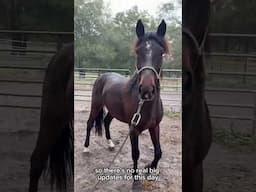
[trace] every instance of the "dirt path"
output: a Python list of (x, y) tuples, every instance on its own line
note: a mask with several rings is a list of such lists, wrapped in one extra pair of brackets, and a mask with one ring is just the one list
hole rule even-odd
[(229, 147), (217, 143), (213, 143), (210, 150), (208, 155), (204, 164), (205, 172), (204, 174), (205, 176), (204, 192), (256, 192), (256, 182), (255, 178), (256, 174), (256, 156), (255, 151), (251, 151), (245, 146), (239, 146), (235, 149), (227, 148)]
[[(29, 110), (6, 108), (1, 108), (0, 111), (1, 116), (0, 117), (1, 126), (0, 133), (0, 192), (24, 192), (28, 191), (29, 178), (30, 158), (32, 152), (35, 146), (38, 132), (39, 128), (39, 117), (40, 111), (36, 110)], [(51, 192), (48, 181), (44, 182), (43, 176), (41, 178), (39, 187), (40, 191)]]
[[(103, 132), (103, 138), (94, 135), (93, 130), (92, 131), (90, 142), (90, 153), (86, 154), (82, 153), (85, 135), (85, 129), (86, 123), (89, 113), (85, 108), (84, 104), (77, 102), (75, 106), (75, 176), (75, 191), (78, 192), (92, 191), (92, 188), (97, 181), (95, 169), (100, 168), (106, 168), (125, 138), (128, 131), (128, 127), (127, 125), (116, 120), (113, 120), (110, 129), (111, 135), (116, 147), (114, 151), (110, 151), (107, 146), (107, 143)], [(164, 117), (160, 125), (160, 132), (161, 144), (163, 153), (162, 158), (159, 163), (159, 169), (160, 173), (158, 181), (148, 182), (143, 182), (143, 191), (180, 192), (181, 190), (181, 130), (180, 119), (172, 119), (168, 117)], [(138, 168), (144, 168), (144, 166), (152, 161), (154, 154), (152, 143), (147, 130), (141, 134), (139, 138), (140, 158), (138, 162)], [(110, 180), (104, 183), (100, 182), (95, 191), (100, 191), (109, 192), (120, 191), (124, 192), (132, 191), (132, 180), (120, 180), (116, 181)], [(121, 169), (132, 168), (133, 164), (131, 154), (130, 141), (127, 141), (124, 147), (114, 163), (113, 167)]]

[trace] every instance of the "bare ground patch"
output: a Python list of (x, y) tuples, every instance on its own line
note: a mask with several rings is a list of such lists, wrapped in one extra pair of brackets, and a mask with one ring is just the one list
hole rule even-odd
[[(97, 187), (97, 189), (91, 189), (97, 181), (95, 170), (97, 168), (106, 168), (125, 138), (125, 137), (128, 132), (128, 125), (120, 122), (114, 119), (110, 127), (110, 131), (113, 142), (116, 144), (114, 151), (109, 151), (104, 133), (102, 137), (95, 136), (93, 128), (90, 140), (90, 153), (86, 154), (82, 153), (86, 130), (86, 122), (89, 114), (89, 110), (82, 108), (85, 106), (76, 104), (75, 109), (75, 185), (75, 192), (92, 191), (102, 191), (106, 192), (119, 191), (125, 192), (132, 191), (133, 180), (127, 180), (100, 182)], [(172, 118), (165, 116), (160, 125), (160, 138), (163, 155), (158, 167), (160, 171), (159, 180), (151, 182), (144, 181), (142, 187), (142, 191), (150, 191), (177, 192), (181, 191), (181, 122), (180, 118)], [(144, 131), (139, 138), (140, 158), (138, 162), (138, 168), (142, 168), (153, 160), (154, 152), (151, 140), (148, 131)], [(132, 168), (133, 164), (131, 153), (130, 141), (127, 141), (124, 147), (111, 168)]]

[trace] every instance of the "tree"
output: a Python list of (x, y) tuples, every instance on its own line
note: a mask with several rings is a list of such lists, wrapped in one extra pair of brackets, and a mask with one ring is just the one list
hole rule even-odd
[[(158, 20), (165, 19), (168, 25), (167, 30), (167, 39), (170, 41), (171, 45), (171, 55), (172, 59), (167, 60), (165, 64), (164, 65), (165, 68), (181, 68), (182, 52), (182, 42), (181, 23), (181, 18), (178, 17), (175, 13), (176, 8), (175, 8), (174, 4), (170, 2), (166, 2), (159, 7), (158, 14)], [(181, 6), (181, 1), (179, 3)]]
[[(137, 6), (135, 6), (123, 12), (120, 12), (112, 16), (110, 13), (109, 9), (103, 2), (103, 0), (93, 0), (87, 1), (79, 0), (75, 0), (75, 41), (76, 67), (90, 67), (113, 68), (117, 68), (134, 69), (135, 56), (131, 54), (131, 47), (132, 43), (136, 37), (135, 32), (135, 27), (138, 19), (142, 19), (147, 31), (151, 30), (155, 30), (161, 20), (160, 16), (156, 18), (151, 15), (147, 12), (143, 10), (139, 10)], [(181, 59), (181, 37), (180, 28), (172, 17), (167, 19), (168, 27), (167, 37), (176, 44), (174, 45), (172, 50), (175, 59)], [(180, 67), (181, 65), (179, 61), (172, 62), (167, 61), (164, 67), (168, 68), (173, 67)], [(170, 11), (174, 11), (173, 10), (170, 6)]]

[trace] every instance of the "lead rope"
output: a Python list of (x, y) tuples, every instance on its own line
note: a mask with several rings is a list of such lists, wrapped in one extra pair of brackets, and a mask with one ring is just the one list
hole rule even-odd
[[(145, 100), (140, 98), (140, 99), (136, 113), (134, 114), (131, 120), (130, 125), (131, 123), (130, 128), (130, 130), (126, 136), (122, 144), (117, 152), (113, 158), (111, 162), (110, 162), (108, 167), (110, 168), (121, 151), (125, 144), (131, 132), (135, 130), (135, 128), (139, 123), (141, 119), (141, 114), (140, 114), (142, 106), (143, 105)], [(97, 181), (97, 182), (92, 189), (92, 190), (96, 189), (97, 185), (99, 184), (100, 180)]]

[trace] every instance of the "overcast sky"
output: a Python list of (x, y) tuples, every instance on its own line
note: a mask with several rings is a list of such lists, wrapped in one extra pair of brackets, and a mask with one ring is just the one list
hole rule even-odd
[[(141, 10), (147, 10), (149, 13), (150, 14), (155, 16), (158, 9), (161, 4), (168, 2), (170, 2), (170, 1), (174, 3), (174, 5), (177, 5), (177, 0), (103, 0), (110, 5), (110, 9), (112, 10), (113, 14), (129, 9), (135, 5), (137, 5), (140, 11)], [(181, 17), (181, 9), (177, 9), (177, 11), (175, 11), (175, 14), (180, 17)]]

